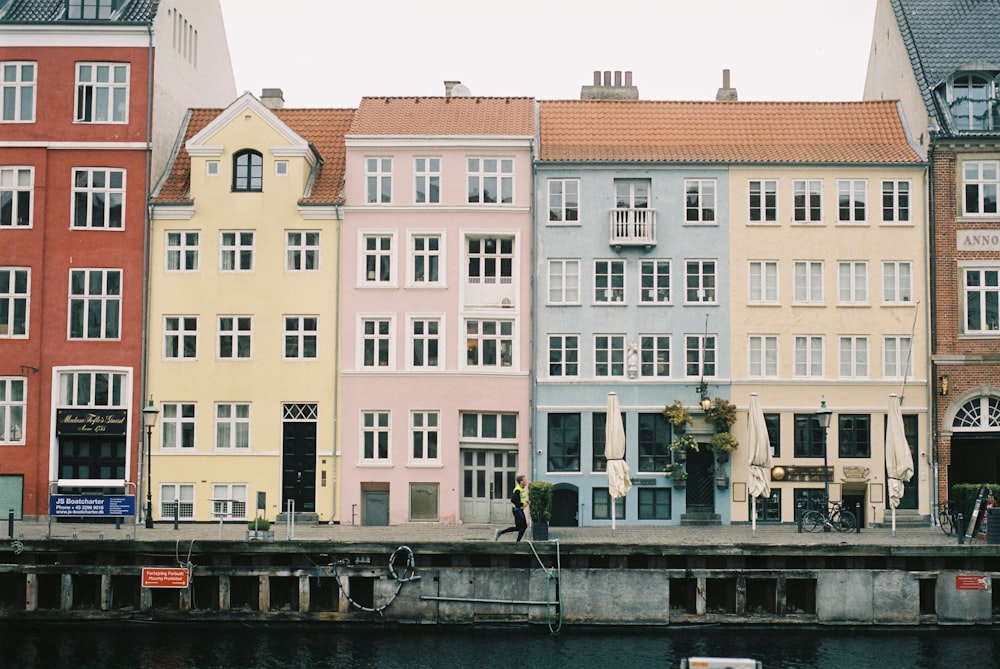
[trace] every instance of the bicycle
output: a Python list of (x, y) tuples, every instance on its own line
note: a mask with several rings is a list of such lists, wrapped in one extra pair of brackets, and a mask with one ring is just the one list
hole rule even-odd
[(828, 527), (841, 532), (847, 532), (855, 530), (858, 526), (855, 514), (846, 508), (839, 502), (831, 502), (828, 510), (812, 509), (805, 512), (802, 518), (802, 528), (809, 532), (829, 531)]
[(938, 521), (941, 529), (945, 535), (950, 536), (955, 532), (958, 525), (957, 514), (953, 508), (950, 500), (938, 503)]

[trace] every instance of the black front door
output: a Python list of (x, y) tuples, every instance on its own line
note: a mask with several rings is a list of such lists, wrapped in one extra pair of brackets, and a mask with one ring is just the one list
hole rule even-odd
[(714, 459), (713, 452), (707, 448), (705, 444), (701, 444), (699, 451), (688, 450), (686, 470), (688, 474), (686, 493), (686, 512), (691, 513), (711, 513), (715, 511), (715, 479), (713, 471)]
[(282, 512), (288, 511), (288, 501), (293, 499), (295, 512), (316, 512), (316, 422), (283, 422), (282, 491)]

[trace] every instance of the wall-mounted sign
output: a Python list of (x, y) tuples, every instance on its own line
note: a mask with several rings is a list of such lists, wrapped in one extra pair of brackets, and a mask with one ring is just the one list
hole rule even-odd
[(155, 568), (143, 567), (141, 581), (142, 587), (149, 588), (187, 588), (189, 584), (189, 571), (185, 568)]
[(955, 578), (955, 584), (956, 590), (989, 590), (989, 577), (984, 574), (958, 574)]
[(51, 516), (60, 517), (122, 517), (135, 515), (135, 495), (50, 495), (49, 512)]
[(125, 436), (127, 427), (127, 418), (128, 414), (126, 410), (91, 409), (58, 409), (57, 414), (56, 431), (59, 436), (81, 435), (90, 436)]
[(1000, 230), (958, 230), (956, 247), (958, 251), (1000, 251)]

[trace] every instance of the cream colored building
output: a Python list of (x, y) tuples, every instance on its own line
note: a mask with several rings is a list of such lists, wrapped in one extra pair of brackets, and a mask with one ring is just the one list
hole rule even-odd
[(338, 287), (340, 218), (343, 182), (343, 136), (354, 110), (288, 110), (281, 108), (280, 91), (267, 89), (267, 106), (248, 92), (223, 110), (191, 110), (180, 131), (178, 147), (154, 196), (151, 251), (148, 386), (160, 415), (152, 445), (153, 517), (158, 520), (172, 519), (176, 509), (181, 520), (254, 519), (260, 492), (266, 497), (262, 515), (273, 522), (279, 513), (293, 509), (310, 520), (332, 520), (337, 516), (336, 415), (338, 364)]

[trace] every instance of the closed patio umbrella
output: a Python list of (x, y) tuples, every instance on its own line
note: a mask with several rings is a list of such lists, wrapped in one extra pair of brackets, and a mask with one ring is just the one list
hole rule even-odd
[(625, 461), (625, 434), (617, 393), (609, 392), (607, 400), (607, 407), (605, 441), (605, 450), (606, 466), (611, 504), (612, 530), (614, 536), (616, 529), (616, 499), (625, 496), (632, 485), (629, 476), (629, 469)]
[(899, 398), (894, 394), (890, 394), (889, 399), (887, 429), (885, 443), (885, 460), (888, 484), (889, 502), (892, 512), (892, 536), (896, 534), (896, 510), (903, 495), (905, 482), (909, 482), (913, 474), (913, 465), (912, 454), (906, 439)]
[(753, 537), (756, 530), (756, 505), (758, 496), (769, 497), (771, 493), (769, 482), (769, 471), (772, 465), (769, 437), (766, 424), (757, 393), (751, 393), (748, 420), (748, 448), (749, 480), (748, 489), (752, 502), (751, 518)]

